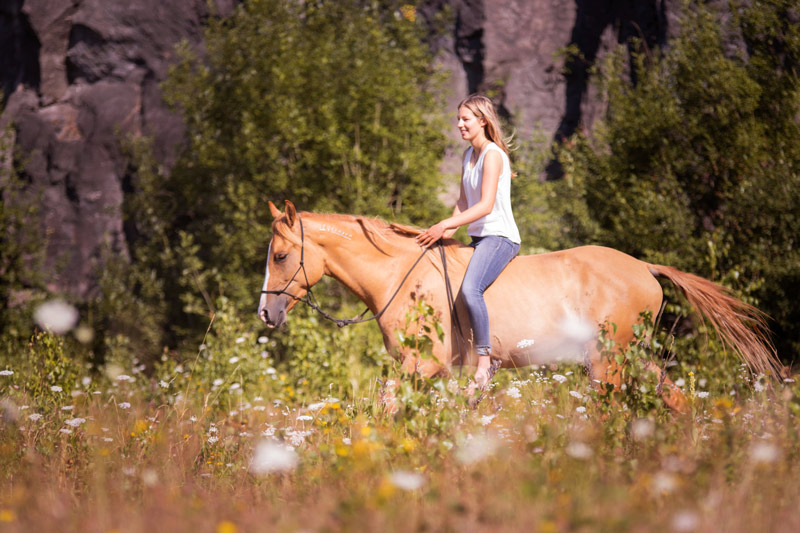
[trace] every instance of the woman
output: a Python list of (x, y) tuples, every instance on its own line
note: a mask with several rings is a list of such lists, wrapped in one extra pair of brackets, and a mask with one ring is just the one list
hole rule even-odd
[(467, 307), (473, 331), (473, 339), (478, 359), (475, 383), (479, 388), (484, 388), (493, 375), (488, 312), (482, 295), (519, 251), (521, 239), (512, 212), (510, 200), (511, 171), (507, 147), (494, 106), (486, 96), (472, 94), (458, 105), (458, 127), (462, 138), (470, 143), (464, 154), (460, 196), (451, 217), (441, 221), (417, 236), (416, 241), (425, 248), (443, 237), (450, 237), (458, 227), (467, 224), (474, 252), (467, 269), (461, 288), (462, 297)]

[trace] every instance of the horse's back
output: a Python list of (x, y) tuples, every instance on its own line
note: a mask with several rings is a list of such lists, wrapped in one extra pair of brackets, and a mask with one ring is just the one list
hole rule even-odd
[(626, 343), (640, 312), (647, 310), (656, 313), (661, 303), (662, 293), (660, 285), (648, 269), (648, 264), (620, 251), (600, 246), (583, 246), (565, 250), (515, 258), (486, 292), (485, 297), (489, 311), (492, 335), (498, 339), (504, 352), (514, 352), (514, 347), (562, 328), (564, 321), (579, 318), (595, 328), (606, 320), (618, 326), (617, 339)]

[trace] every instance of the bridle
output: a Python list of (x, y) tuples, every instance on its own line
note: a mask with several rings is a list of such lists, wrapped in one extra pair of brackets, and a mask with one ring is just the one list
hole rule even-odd
[[(317, 302), (318, 302), (312, 291), (311, 287), (304, 264), (304, 229), (302, 219), (298, 213), (297, 218), (300, 225), (301, 246), (300, 253), (300, 261), (297, 269), (291, 278), (281, 290), (262, 290), (260, 294), (268, 294), (285, 295), (295, 300), (300, 301), (317, 311), (320, 315), (336, 324), (340, 328), (347, 325), (366, 322), (378, 319), (387, 309), (399, 292), (405, 282), (427, 252), (430, 248), (425, 248), (408, 271), (389, 300), (382, 309), (375, 314), (369, 317), (363, 316), (370, 310), (367, 308), (354, 318), (342, 319), (334, 317), (323, 310)], [(287, 291), (288, 287), (292, 284), (301, 272), (305, 280), (307, 293), (305, 297), (300, 297)], [(448, 280), (448, 292), (449, 290), (449, 278)]]

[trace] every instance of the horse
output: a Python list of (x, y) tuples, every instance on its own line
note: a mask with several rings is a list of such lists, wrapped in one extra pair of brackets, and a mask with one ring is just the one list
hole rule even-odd
[[(471, 347), (472, 338), (468, 315), (459, 297), (452, 308), (445, 285), (452, 283), (452, 294), (457, 294), (473, 249), (454, 239), (438, 241), (444, 253), (421, 249), (413, 237), (422, 230), (362, 216), (300, 212), (287, 200), (284, 213), (269, 201), (273, 221), (264, 281), (257, 314), (270, 329), (284, 325), (289, 311), (301, 300), (308, 302), (312, 287), (325, 275), (335, 278), (364, 303), (377, 320), (387, 351), (400, 361), (403, 371), (429, 377), (450, 375), (453, 364), (474, 366), (478, 359)], [(620, 351), (634, 339), (634, 326), (644, 312), (657, 313), (661, 308), (664, 293), (657, 278), (666, 278), (683, 293), (693, 308), (715, 329), (726, 346), (732, 349), (754, 373), (777, 374), (781, 366), (770, 339), (764, 313), (733, 296), (727, 289), (704, 278), (667, 266), (648, 263), (611, 248), (591, 245), (515, 258), (484, 294), (489, 313), (493, 358), (499, 359), (502, 368), (515, 368), (552, 361), (552, 353), (565, 345), (552, 340), (564, 337), (565, 324), (589, 325), (589, 335), (582, 326), (576, 340), (592, 382), (621, 387), (622, 368), (596, 345), (599, 329), (613, 323), (606, 333)], [(409, 321), (410, 312), (421, 300), (430, 305), (443, 328), (443, 336), (431, 335), (433, 355), (424, 357), (401, 343), (396, 333), (417, 334), (425, 317)], [(677, 412), (686, 412), (689, 404), (681, 391), (654, 361), (646, 363), (659, 379), (658, 389), (665, 403)]]

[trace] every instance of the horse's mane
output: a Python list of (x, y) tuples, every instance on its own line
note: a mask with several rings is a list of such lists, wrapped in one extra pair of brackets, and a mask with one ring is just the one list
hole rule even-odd
[[(335, 223), (355, 224), (359, 226), (365, 237), (371, 244), (383, 254), (394, 257), (408, 256), (410, 247), (418, 249), (412, 239), (424, 230), (414, 226), (387, 222), (379, 218), (332, 213), (320, 213), (302, 212), (298, 215), (303, 218), (313, 219)], [(298, 245), (300, 244), (298, 235), (290, 229), (285, 216), (276, 219), (273, 225), (273, 231), (283, 237)], [(466, 264), (461, 258), (461, 254), (456, 252), (466, 246), (456, 239), (444, 239), (446, 258), (454, 263)], [(428, 254), (429, 259), (437, 265), (441, 261), (433, 261), (433, 257), (439, 258), (439, 252), (434, 249), (435, 254)]]

